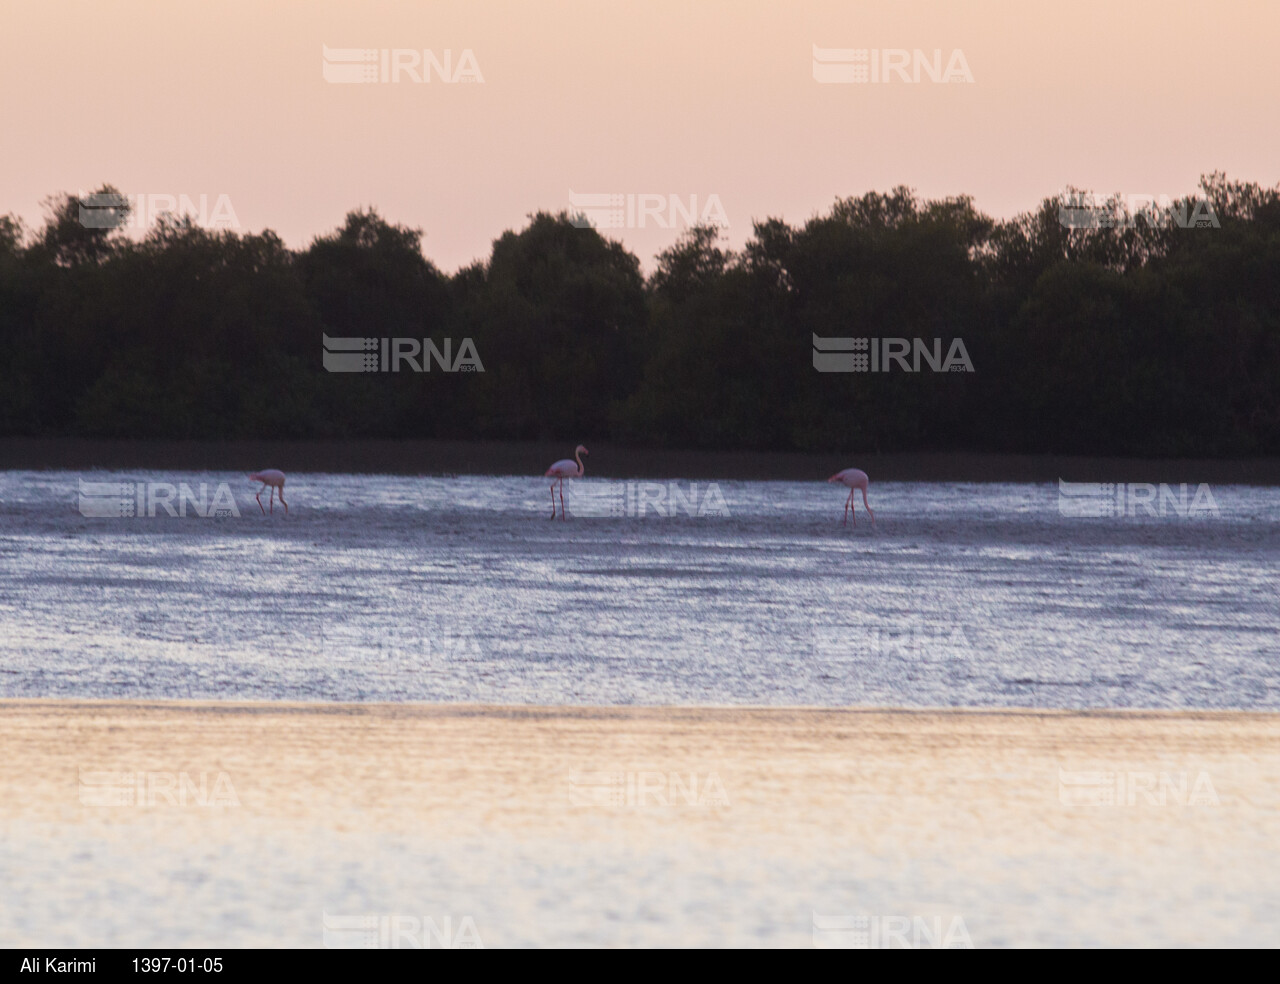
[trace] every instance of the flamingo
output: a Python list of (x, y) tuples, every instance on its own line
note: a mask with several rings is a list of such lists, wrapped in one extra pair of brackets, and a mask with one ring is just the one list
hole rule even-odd
[(274, 497), (278, 488), (280, 500), (285, 507), (286, 515), (288, 514), (288, 506), (283, 497), (283, 491), (285, 483), (285, 476), (281, 471), (274, 469), (268, 469), (250, 474), (248, 478), (252, 481), (257, 481), (263, 483), (255, 497), (263, 513), (266, 514), (268, 510), (261, 508), (260, 495), (269, 485), (272, 490), (269, 502), (273, 514)]
[(550, 519), (555, 520), (555, 497), (557, 479), (560, 486), (560, 497), (561, 519), (565, 520), (563, 493), (563, 482), (565, 478), (573, 478), (582, 477), (584, 473), (584, 466), (579, 455), (590, 454), (585, 446), (578, 445), (575, 450), (575, 459), (564, 459), (557, 461), (549, 467), (544, 476), (553, 478), (550, 488), (553, 509)]
[(839, 482), (849, 488), (849, 494), (845, 504), (845, 513), (843, 525), (847, 525), (850, 509), (854, 510), (854, 524), (856, 527), (856, 511), (853, 498), (855, 488), (861, 490), (865, 508), (870, 515), (874, 526), (874, 514), (867, 501), (867, 493), (869, 485), (869, 479), (865, 472), (855, 468), (849, 468), (839, 472), (828, 479), (829, 483)]

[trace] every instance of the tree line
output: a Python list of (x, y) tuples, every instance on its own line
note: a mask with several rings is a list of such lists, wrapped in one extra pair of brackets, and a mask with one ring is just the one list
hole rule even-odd
[[(13, 215), (0, 218), (0, 435), (220, 439), (238, 438), (396, 438), (611, 440), (630, 445), (744, 450), (1053, 452), (1150, 456), (1243, 456), (1280, 453), (1280, 191), (1212, 174), (1202, 179), (1200, 196), (1133, 209), (1122, 199), (1063, 192), (1009, 221), (980, 213), (967, 196), (924, 201), (905, 187), (843, 199), (799, 226), (774, 218), (755, 221), (743, 249), (731, 250), (715, 227), (692, 227), (659, 256), (647, 277), (637, 257), (574, 215), (540, 213), (494, 240), (489, 258), (447, 275), (421, 253), (421, 231), (388, 221), (372, 209), (353, 210), (340, 228), (295, 251), (270, 230), (257, 234), (201, 227), (190, 216), (163, 216), (140, 236), (127, 234), (124, 197), (113, 222), (85, 221), (86, 207), (120, 193), (105, 185), (90, 202), (66, 193), (49, 199), (44, 227), (28, 230)], [(959, 338), (973, 372), (912, 371), (907, 359), (879, 371), (818, 372), (814, 339), (940, 339), (943, 353)], [(410, 359), (392, 373), (377, 348), (369, 372), (325, 371), (322, 337), (400, 339)], [(423, 349), (456, 352), (471, 338), (480, 371), (411, 371)]]

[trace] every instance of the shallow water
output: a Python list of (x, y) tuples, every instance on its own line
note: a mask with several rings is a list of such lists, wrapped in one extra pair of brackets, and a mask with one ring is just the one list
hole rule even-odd
[[(591, 478), (568, 484), (569, 522), (549, 522), (548, 486), (531, 477), (432, 478), (295, 474), (286, 485), (290, 514), (261, 515), (244, 476), (215, 473), (0, 472), (0, 697), (461, 701), (495, 703), (1280, 708), (1280, 493), (1271, 488), (1220, 486), (1146, 513), (1086, 519), (1063, 515), (1057, 485), (873, 483), (874, 528), (858, 501), (856, 527), (841, 527), (844, 488), (817, 482), (620, 483)], [(123, 519), (83, 516), (80, 480), (103, 483), (186, 483), (210, 507), (231, 505), (215, 489), (226, 482), (239, 515), (169, 517), (162, 506)]]

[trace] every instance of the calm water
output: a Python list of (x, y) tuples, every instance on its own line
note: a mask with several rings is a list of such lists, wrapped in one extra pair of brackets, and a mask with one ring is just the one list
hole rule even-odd
[[(231, 474), (0, 472), (0, 697), (76, 697), (440, 701), (515, 703), (1280, 708), (1280, 493), (1273, 489), (1219, 486), (1182, 516), (1167, 502), (1163, 514), (1076, 519), (1061, 514), (1057, 485), (877, 483), (871, 489), (874, 530), (859, 504), (857, 529), (840, 527), (843, 488), (816, 482), (625, 483), (586, 478), (568, 496), (570, 522), (550, 524), (547, 485), (532, 477), (425, 478), (298, 474), (289, 477), (290, 515), (261, 516), (245, 477)], [(98, 518), (82, 515), (79, 481), (186, 484), (231, 515), (171, 517)], [(87, 511), (113, 498), (97, 489)]]

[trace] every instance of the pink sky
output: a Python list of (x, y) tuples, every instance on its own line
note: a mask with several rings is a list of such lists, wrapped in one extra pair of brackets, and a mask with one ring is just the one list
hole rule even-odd
[[(907, 183), (927, 197), (971, 193), (981, 209), (1000, 217), (1026, 210), (1067, 184), (1125, 194), (1185, 195), (1208, 170), (1274, 186), (1280, 179), (1280, 4), (1262, 0), (1039, 0), (619, 2), (504, 2), (192, 0), (7, 0), (0, 9), (0, 132), (4, 137), (0, 208), (38, 225), (44, 196), (113, 183), (129, 194), (225, 197), (244, 230), (274, 229), (295, 247), (336, 226), (350, 207), (373, 204), (389, 219), (424, 228), (424, 253), (447, 271), (488, 255), (492, 239), (536, 211), (568, 208), (569, 192), (697, 196), (698, 207), (717, 195), (735, 246), (749, 235), (752, 220), (776, 215), (798, 224), (839, 198)], [(814, 47), (887, 48), (962, 51), (974, 84), (818, 84), (811, 71)], [(483, 84), (330, 84), (323, 76), (324, 48), (425, 49), (473, 52)], [(679, 233), (649, 224), (615, 231), (647, 266)]]

